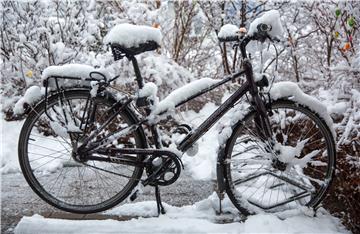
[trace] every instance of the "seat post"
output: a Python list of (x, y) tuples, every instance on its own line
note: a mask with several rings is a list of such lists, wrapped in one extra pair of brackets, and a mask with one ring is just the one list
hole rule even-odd
[(128, 57), (132, 62), (136, 78), (137, 84), (138, 82), (139, 89), (142, 89), (144, 85), (143, 79), (141, 75), (139, 67), (136, 59), (135, 56), (132, 56)]

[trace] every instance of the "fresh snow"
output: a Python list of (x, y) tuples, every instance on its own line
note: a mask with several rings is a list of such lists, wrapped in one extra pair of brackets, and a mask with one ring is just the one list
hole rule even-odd
[(276, 100), (287, 97), (291, 97), (291, 101), (292, 100), (309, 108), (316, 113), (325, 121), (333, 135), (334, 139), (336, 138), (336, 134), (333, 126), (333, 122), (330, 116), (326, 106), (316, 98), (308, 95), (303, 92), (296, 83), (285, 81), (283, 82), (279, 82), (274, 84), (270, 90), (270, 95), (273, 100)]
[(156, 97), (157, 95), (158, 87), (152, 82), (147, 82), (142, 89), (139, 90), (139, 98), (146, 97)]
[[(79, 234), (84, 233), (182, 233), (285, 233), (348, 233), (337, 218), (331, 217), (325, 210), (320, 209), (315, 218), (307, 209), (293, 210), (281, 213), (265, 214), (259, 214), (251, 216), (244, 222), (240, 222), (238, 216), (230, 210), (226, 210), (230, 200), (226, 198), (223, 205), (226, 213), (221, 215), (215, 215), (218, 208), (218, 201), (215, 194), (206, 199), (189, 206), (176, 207), (164, 204), (167, 213), (158, 217), (152, 217), (156, 215), (156, 205), (155, 201), (147, 201), (120, 206), (106, 212), (108, 214), (123, 216), (141, 216), (127, 221), (105, 220), (66, 220), (45, 218), (39, 215), (35, 215), (30, 217), (23, 217), (15, 229), (15, 233), (20, 233), (24, 234), (29, 233), (75, 233)], [(223, 220), (234, 220), (229, 223), (223, 223)]]
[(209, 78), (203, 78), (189, 83), (177, 89), (172, 92), (166, 97), (157, 105), (152, 113), (152, 115), (156, 115), (161, 113), (165, 111), (174, 109), (176, 105), (190, 97), (195, 94), (209, 87), (214, 84), (219, 82), (220, 80), (213, 79)]
[(239, 31), (239, 27), (235, 26), (237, 25), (230, 24), (226, 24), (222, 26), (219, 33), (218, 34), (218, 38), (224, 39), (228, 37), (234, 37), (238, 36)]
[(105, 36), (104, 40), (104, 44), (115, 43), (127, 48), (136, 47), (146, 42), (153, 41), (160, 45), (161, 44), (162, 36), (160, 29), (152, 27), (141, 25), (135, 25), (124, 23), (125, 24), (120, 24), (112, 28), (109, 33)]
[(17, 151), (18, 145), (18, 140), (20, 133), (21, 128), (24, 122), (25, 121), (10, 121), (12, 122), (5, 121), (2, 113), (0, 113), (0, 120), (1, 140), (0, 159), (1, 165), (0, 170), (0, 174), (15, 173), (20, 172), (20, 168), (19, 165)]
[(280, 15), (279, 11), (275, 10), (270, 10), (265, 13), (260, 17), (255, 19), (250, 25), (248, 32), (248, 35), (252, 35), (258, 31), (257, 26), (260, 24), (264, 24), (271, 25), (272, 29), (268, 32), (269, 36), (277, 38), (281, 38), (283, 34), (283, 28), (280, 19)]
[(38, 86), (30, 86), (26, 91), (23, 97), (20, 98), (16, 103), (13, 110), (15, 115), (16, 114), (19, 115), (24, 113), (25, 110), (24, 107), (25, 104), (31, 105), (40, 100), (41, 98), (44, 94), (44, 90), (40, 90), (42, 89)]
[[(106, 71), (106, 70), (102, 68), (98, 69), (88, 65), (80, 64), (67, 64), (59, 66), (50, 66), (45, 69), (42, 74), (42, 80), (45, 80), (50, 77), (70, 77), (81, 78), (82, 80), (59, 79), (58, 81), (60, 86), (69, 87), (80, 85), (85, 85), (90, 86), (90, 82), (85, 80), (86, 78), (90, 78), (90, 72), (98, 72), (104, 75), (108, 80), (110, 76)], [(54, 79), (49, 79), (49, 87), (56, 87)], [(98, 79), (104, 78), (97, 74), (93, 74), (93, 78)]]
[[(199, 150), (197, 154), (192, 157), (186, 154), (182, 158), (185, 168), (185, 170), (188, 170), (193, 178), (197, 180), (216, 180), (216, 173), (217, 151), (219, 146), (218, 139), (218, 130), (215, 126), (211, 128), (197, 142)], [(197, 113), (191, 110), (184, 113), (183, 115), (187, 122), (191, 124), (194, 129), (200, 125), (208, 116), (216, 110), (218, 106), (213, 103), (208, 103)]]

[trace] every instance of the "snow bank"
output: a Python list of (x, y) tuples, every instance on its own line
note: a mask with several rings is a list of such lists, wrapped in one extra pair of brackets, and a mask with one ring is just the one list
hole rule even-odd
[(219, 33), (218, 34), (218, 38), (224, 39), (230, 37), (234, 37), (238, 36), (239, 29), (240, 28), (235, 25), (231, 24), (226, 24), (222, 26)]
[(109, 33), (105, 36), (104, 40), (104, 44), (115, 43), (127, 48), (136, 47), (143, 43), (145, 43), (149, 41), (153, 41), (160, 45), (162, 39), (162, 35), (159, 29), (147, 26), (142, 26), (129, 24), (125, 23), (126, 24), (120, 24), (111, 29)]
[(0, 174), (15, 173), (20, 172), (20, 168), (19, 166), (17, 150), (18, 146), (18, 140), (22, 125), (24, 121), (13, 121), (9, 122), (4, 120), (3, 116), (0, 112), (0, 126), (1, 134), (0, 159), (1, 165), (0, 170)]
[[(50, 219), (37, 215), (30, 217), (23, 217), (15, 229), (15, 233), (79, 233), (144, 233), (220, 233), (308, 233), (349, 233), (341, 224), (339, 220), (331, 216), (324, 210), (319, 211), (316, 217), (311, 217), (300, 211), (281, 215), (280, 219), (277, 214), (260, 214), (251, 216), (244, 222), (235, 222), (240, 219), (231, 215), (216, 215), (214, 206), (217, 201), (212, 194), (208, 199), (198, 202), (191, 206), (175, 207), (165, 204), (166, 214), (159, 217), (132, 219), (128, 221), (104, 220), (72, 220)], [(156, 205), (155, 201), (128, 204), (116, 208), (107, 213), (121, 216), (126, 215), (146, 216), (156, 214)], [(236, 221), (229, 223), (222, 223), (226, 218), (230, 218)]]
[[(182, 159), (186, 170), (190, 172), (191, 176), (196, 180), (209, 180), (216, 179), (216, 174), (217, 150), (219, 145), (217, 140), (218, 136), (218, 129), (214, 126), (197, 141), (199, 147), (199, 151), (195, 156), (191, 157), (186, 154), (183, 155)], [(192, 125), (194, 129), (200, 125), (208, 116), (216, 110), (218, 106), (213, 103), (208, 103), (197, 113), (194, 111), (188, 111), (183, 114), (185, 121)]]
[(257, 26), (260, 24), (264, 24), (271, 25), (271, 30), (268, 32), (269, 36), (278, 38), (283, 36), (283, 28), (280, 19), (280, 15), (279, 11), (275, 10), (270, 10), (264, 14), (260, 17), (254, 20), (250, 25), (248, 33), (251, 36), (258, 31)]
[(44, 90), (40, 90), (42, 89), (38, 86), (30, 86), (26, 91), (23, 97), (18, 100), (15, 105), (13, 110), (14, 112), (14, 114), (18, 115), (23, 114), (25, 110), (24, 107), (25, 104), (31, 105), (39, 101), (44, 94)]
[[(81, 78), (82, 80), (59, 79), (58, 82), (61, 87), (70, 87), (80, 85), (80, 86), (85, 85), (90, 86), (90, 81), (85, 81), (86, 78), (90, 78), (90, 72), (98, 72), (104, 75), (109, 80), (110, 76), (104, 68), (97, 69), (91, 66), (82, 64), (66, 64), (59, 66), (50, 66), (45, 69), (42, 74), (42, 81), (50, 77), (70, 77)], [(56, 87), (54, 79), (49, 79), (49, 87)], [(102, 79), (103, 77), (97, 74), (93, 74), (93, 78), (98, 79)]]
[(165, 111), (174, 109), (176, 105), (185, 100), (191, 96), (209, 87), (214, 84), (219, 82), (220, 80), (213, 79), (209, 78), (204, 78), (197, 80), (187, 84), (177, 89), (172, 92), (157, 105), (155, 109), (151, 114), (156, 115)]
[(292, 97), (292, 100), (309, 108), (316, 113), (325, 121), (333, 135), (334, 139), (336, 139), (336, 134), (333, 126), (333, 122), (328, 112), (327, 107), (314, 97), (310, 96), (306, 94), (300, 89), (296, 83), (290, 82), (279, 82), (274, 84), (270, 91), (270, 95), (273, 100), (276, 100), (282, 98), (288, 97)]

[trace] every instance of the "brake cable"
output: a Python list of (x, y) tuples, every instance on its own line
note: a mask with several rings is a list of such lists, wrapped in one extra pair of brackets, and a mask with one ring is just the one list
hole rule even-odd
[[(279, 54), (277, 48), (273, 42), (272, 44), (274, 48), (276, 53), (275, 66), (275, 72), (279, 71), (278, 70), (278, 58)], [(273, 75), (273, 78), (271, 82), (270, 87), (268, 91), (268, 94), (272, 88), (273, 85), (276, 77), (277, 76)]]

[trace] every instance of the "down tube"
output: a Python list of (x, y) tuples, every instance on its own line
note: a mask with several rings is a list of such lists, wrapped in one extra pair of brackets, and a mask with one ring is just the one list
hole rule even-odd
[(228, 110), (232, 108), (237, 101), (248, 91), (249, 87), (249, 83), (247, 81), (232, 95), (216, 110), (192, 133), (185, 138), (180, 144), (178, 148), (180, 151), (184, 152), (190, 148), (194, 142), (195, 142), (211, 128)]

